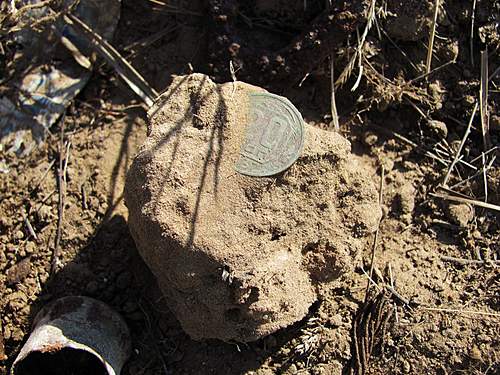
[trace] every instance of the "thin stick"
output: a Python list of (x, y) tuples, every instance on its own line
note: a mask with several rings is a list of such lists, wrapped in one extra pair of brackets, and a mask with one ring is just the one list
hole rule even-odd
[(486, 159), (483, 151), (482, 156), (483, 168), (483, 178), (484, 196), (484, 202), (488, 202), (488, 182), (486, 164)]
[(473, 0), (472, 10), (471, 21), (470, 43), (470, 49), (471, 65), (474, 66), (473, 48), (474, 30), (475, 14), (476, 4), (476, 0)]
[(499, 72), (500, 74), (500, 66), (498, 67), (497, 68), (491, 75), (490, 75), (488, 80), (491, 81)]
[[(379, 222), (376, 230), (373, 244), (372, 248), (370, 265), (369, 278), (371, 279), (373, 275), (375, 254), (379, 238), (380, 226), (382, 219), (382, 217)], [(379, 187), (379, 206), (382, 207), (383, 201), (383, 192), (385, 172), (384, 166), (381, 166), (381, 177)], [(365, 296), (365, 303), (367, 299), (370, 287), (370, 283), (367, 283), (367, 286)]]
[[(361, 269), (364, 275), (367, 276), (368, 282), (369, 285), (371, 283), (379, 292), (383, 290), (369, 275), (364, 269), (361, 265)], [(365, 301), (366, 299), (366, 294), (365, 296)]]
[(481, 51), (481, 71), (480, 94), (480, 110), (482, 130), (484, 149), (484, 151), (488, 150), (491, 144), (489, 136), (489, 124), (488, 101), (488, 54), (487, 49), (485, 51)]
[(113, 67), (118, 74), (137, 95), (150, 107), (151, 107), (158, 96), (158, 94), (144, 79), (119, 53), (118, 51), (99, 35), (94, 32), (91, 28), (78, 18), (71, 14), (64, 16), (64, 20), (69, 24), (75, 27), (79, 31), (80, 35), (86, 38), (91, 46)]
[(384, 35), (395, 48), (401, 53), (403, 57), (405, 57), (408, 62), (413, 69), (418, 73), (418, 71), (419, 71), (417, 67), (404, 51), (399, 47), (389, 35), (382, 27), (381, 30)]
[(430, 193), (430, 195), (439, 198), (457, 202), (462, 203), (466, 203), (485, 208), (493, 210), (500, 212), (500, 206), (489, 203), (476, 200), (447, 194), (437, 193)]
[[(484, 152), (484, 154), (485, 156), (498, 149), (500, 149), (500, 146), (495, 146)], [(482, 159), (482, 155), (479, 156), (471, 160), (470, 163), (474, 163), (480, 159)]]
[(154, 0), (148, 0), (152, 3), (161, 7), (162, 8), (153, 8), (153, 10), (164, 11), (162, 12), (171, 13), (177, 13), (181, 14), (199, 16), (203, 16), (203, 14), (185, 9), (179, 8), (163, 2), (162, 1)]
[(142, 48), (155, 42), (160, 39), (164, 36), (174, 31), (180, 27), (177, 25), (172, 26), (159, 31), (154, 34), (139, 40), (130, 44), (123, 48), (123, 51), (130, 51), (138, 47), (142, 47)]
[(36, 240), (38, 239), (36, 234), (33, 228), (27, 215), (24, 215), (24, 221), (30, 235)]
[(452, 190), (475, 178), (481, 174), (485, 174), (490, 170), (493, 165), (493, 163), (496, 159), (496, 154), (490, 161), (487, 166), (483, 166), (480, 170), (475, 173), (467, 178), (463, 180), (458, 182), (450, 187), (450, 190)]
[(404, 100), (412, 106), (421, 116), (423, 118), (430, 121), (431, 119), (416, 105), (409, 99), (405, 97), (404, 96)]
[(334, 71), (334, 67), (333, 54), (331, 54), (330, 57), (330, 72), (331, 94), (331, 110), (332, 120), (334, 127), (335, 131), (339, 131), (340, 130), (339, 119), (336, 105), (335, 94), (335, 86)]
[(449, 167), (444, 179), (443, 184), (445, 186), (447, 186), (447, 183), (452, 171), (460, 156), (461, 151), (463, 147), (470, 132), (473, 120), (477, 110), (478, 106), (477, 101), (474, 108), (474, 109), (469, 121), (466, 131), (459, 147), (456, 153), (455, 157)]
[(58, 182), (58, 217), (56, 234), (55, 243), (51, 265), (51, 274), (54, 274), (57, 270), (58, 265), (59, 261), (60, 251), (60, 243), (62, 235), (62, 225), (64, 218), (64, 205), (65, 193), (66, 183), (65, 185), (66, 178), (64, 175), (64, 171), (66, 170), (65, 161), (68, 161), (67, 156), (64, 155), (66, 148), (64, 144), (65, 120), (64, 115), (61, 120), (61, 124), (59, 148), (59, 157), (58, 176), (57, 174)]
[(475, 260), (469, 259), (459, 258), (448, 256), (440, 256), (440, 258), (444, 261), (456, 263), (463, 265), (476, 264), (484, 265), (491, 264), (499, 264), (500, 266), (500, 260)]
[(444, 193), (447, 193), (454, 196), (462, 197), (468, 199), (470, 197), (464, 194), (450, 189), (450, 188), (442, 186), (443, 185), (438, 185), (437, 188), (439, 190), (444, 191)]
[(394, 288), (388, 285), (386, 285), (385, 288), (387, 290), (393, 294), (400, 302), (407, 306), (410, 306), (410, 301), (397, 292)]
[(376, 8), (376, 0), (371, 0), (368, 10), (367, 17), (367, 22), (364, 30), (362, 34), (355, 52), (337, 80), (336, 85), (339, 86), (343, 85), (349, 78), (355, 66), (357, 59), (361, 60), (361, 56), (363, 55), (363, 49), (365, 41), (369, 31), (373, 24), (376, 14), (375, 10)]
[(39, 180), (31, 191), (32, 192), (36, 191), (43, 182), (48, 174), (49, 172), (52, 168), (55, 162), (55, 160), (52, 160), (47, 167), (45, 171)]
[(433, 51), (433, 49), (435, 34), (437, 22), (438, 13), (439, 9), (439, 0), (435, 0), (434, 9), (434, 13), (433, 22), (431, 28), (428, 46), (427, 58), (426, 63), (426, 73), (429, 74), (431, 70), (431, 66)]
[(441, 65), (427, 73), (422, 74), (412, 79), (405, 84), (405, 86), (409, 86), (418, 81), (425, 78), (434, 73), (448, 66), (449, 65), (456, 63), (456, 61), (455, 60), (451, 60)]
[(440, 308), (424, 307), (420, 307), (419, 309), (427, 311), (444, 312), (454, 313), (469, 314), (487, 316), (493, 317), (500, 318), (500, 314), (498, 313), (494, 313), (478, 311), (469, 310), (465, 310), (446, 308)]
[(398, 133), (378, 125), (372, 123), (372, 124), (369, 125), (383, 132), (387, 133), (411, 146), (423, 151), (424, 155), (429, 157), (435, 160), (445, 166), (448, 166), (448, 163), (438, 156), (431, 152), (425, 149), (409, 139)]
[[(368, 284), (370, 284), (374, 286), (379, 292), (385, 289), (386, 290), (388, 291), (396, 297), (400, 302), (409, 307), (410, 305), (410, 301), (405, 298), (398, 293), (395, 289), (388, 285), (385, 285), (384, 288), (380, 287), (369, 275), (364, 269), (365, 268), (361, 267), (362, 273), (366, 276), (368, 280)], [(366, 300), (366, 295), (365, 297), (365, 302)]]
[[(390, 285), (392, 289), (395, 289), (394, 281), (393, 276), (392, 267), (390, 261), (388, 264), (390, 280)], [(393, 301), (395, 316), (396, 322), (399, 323), (399, 316), (397, 308), (395, 301)]]

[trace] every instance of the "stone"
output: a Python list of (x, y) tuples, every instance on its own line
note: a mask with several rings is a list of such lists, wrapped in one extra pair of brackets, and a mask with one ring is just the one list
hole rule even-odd
[(395, 205), (397, 210), (401, 216), (407, 215), (411, 215), (415, 208), (415, 204), (416, 190), (414, 186), (409, 182), (404, 182), (399, 188), (396, 194), (395, 199)]
[(427, 126), (431, 132), (438, 136), (438, 137), (446, 139), (446, 138), (448, 134), (448, 130), (447, 126), (444, 122), (436, 120), (430, 120), (428, 121), (427, 122)]
[(169, 307), (189, 335), (196, 340), (211, 338), (244, 342), (254, 341), (302, 319), (322, 292), (340, 277), (352, 272), (370, 233), (375, 232), (381, 216), (377, 189), (364, 165), (351, 155), (349, 142), (338, 133), (326, 131), (305, 125), (305, 138), (303, 150), (297, 161), (286, 171), (270, 177), (250, 177), (234, 171), (249, 119), (249, 95), (265, 90), (240, 82), (217, 85), (203, 74), (176, 77), (168, 90), (160, 96), (149, 112), (148, 136), (135, 158), (127, 176), (125, 187), (125, 200), (129, 210), (129, 227), (140, 254), (155, 276)]
[(472, 206), (466, 203), (455, 203), (449, 202), (446, 206), (445, 212), (448, 218), (452, 223), (457, 225), (465, 229), (472, 220), (474, 216), (474, 210)]
[(374, 146), (378, 141), (378, 136), (374, 133), (370, 131), (368, 131), (363, 134), (362, 142), (367, 146)]

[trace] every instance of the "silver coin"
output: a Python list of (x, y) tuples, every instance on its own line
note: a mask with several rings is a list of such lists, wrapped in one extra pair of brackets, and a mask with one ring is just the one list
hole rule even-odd
[(250, 119), (246, 127), (245, 140), (240, 149), (239, 158), (235, 165), (235, 170), (241, 174), (260, 177), (274, 175), (287, 169), (297, 160), (303, 148), (305, 131), (302, 116), (289, 100), (280, 96), (268, 93), (251, 93), (250, 98)]

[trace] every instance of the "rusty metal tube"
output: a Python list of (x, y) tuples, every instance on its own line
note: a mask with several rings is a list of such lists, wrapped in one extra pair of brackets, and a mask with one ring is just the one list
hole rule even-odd
[(59, 299), (49, 304), (40, 311), (35, 318), (32, 332), (13, 364), (10, 375), (74, 374), (119, 375), (124, 364), (129, 356), (131, 348), (131, 342), (128, 328), (122, 318), (107, 305), (102, 302), (91, 298), (79, 296), (72, 296)]

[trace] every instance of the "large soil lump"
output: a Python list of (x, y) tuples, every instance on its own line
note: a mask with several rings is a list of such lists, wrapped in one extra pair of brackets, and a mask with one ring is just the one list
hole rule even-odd
[(304, 317), (324, 286), (353, 270), (367, 233), (374, 231), (381, 216), (376, 190), (369, 177), (350, 155), (350, 143), (340, 135), (307, 126), (304, 147), (299, 159), (286, 172), (270, 177), (249, 177), (236, 172), (235, 168), (249, 119), (249, 93), (264, 90), (239, 82), (217, 85), (204, 75), (194, 74), (176, 78), (168, 91), (161, 96), (149, 113), (150, 121), (147, 139), (136, 157), (127, 177), (125, 197), (129, 212), (129, 227), (140, 253), (157, 278), (160, 287), (186, 332), (195, 339), (212, 338), (245, 342), (255, 340), (293, 323)]

